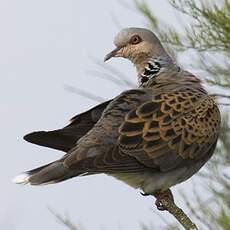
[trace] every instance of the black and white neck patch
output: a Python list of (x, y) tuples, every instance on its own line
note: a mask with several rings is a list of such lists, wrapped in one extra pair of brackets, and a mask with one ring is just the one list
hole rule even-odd
[(144, 71), (141, 75), (141, 80), (140, 78), (141, 84), (142, 84), (146, 82), (151, 78), (155, 77), (160, 71), (161, 69), (161, 65), (159, 61), (154, 59), (153, 59), (149, 61), (145, 67)]

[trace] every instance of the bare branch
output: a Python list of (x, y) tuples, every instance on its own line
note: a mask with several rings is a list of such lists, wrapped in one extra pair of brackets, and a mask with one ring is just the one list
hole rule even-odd
[(70, 230), (78, 230), (80, 229), (76, 227), (75, 224), (74, 225), (68, 216), (65, 216), (65, 217), (61, 215), (55, 211), (51, 208), (48, 208), (51, 213), (56, 217), (56, 220), (64, 226), (68, 228)]
[(65, 84), (64, 89), (65, 89), (70, 92), (74, 93), (78, 95), (80, 95), (84, 97), (92, 100), (98, 102), (102, 102), (106, 100), (106, 99), (97, 95), (93, 94), (88, 91), (83, 90), (72, 86), (66, 85)]
[(177, 219), (177, 221), (185, 228), (183, 229), (190, 230), (198, 230), (198, 228), (190, 219), (184, 212), (184, 211), (175, 204), (172, 200), (165, 198), (164, 198), (160, 200), (161, 203), (164, 208)]

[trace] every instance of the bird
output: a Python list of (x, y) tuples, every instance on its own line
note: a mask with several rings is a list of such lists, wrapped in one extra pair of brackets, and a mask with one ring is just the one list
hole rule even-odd
[(156, 197), (156, 205), (159, 210), (164, 210), (160, 201), (164, 196), (174, 200), (170, 188), (175, 185), (185, 181), (198, 172), (214, 153), (219, 135), (221, 121), (219, 109), (213, 97), (203, 88), (201, 80), (191, 73), (180, 67), (170, 56), (166, 51), (157, 37), (150, 29), (131, 27), (122, 29), (115, 37), (114, 42), (115, 48), (105, 56), (104, 61), (117, 57), (125, 58), (131, 61), (137, 70), (138, 86), (123, 92), (111, 100), (102, 103), (72, 118), (69, 124), (63, 128), (51, 131), (38, 131), (27, 134), (24, 139), (29, 142), (65, 152), (60, 159), (35, 169), (27, 171), (19, 175), (14, 179), (14, 183), (38, 185), (57, 183), (71, 178), (103, 173), (122, 181), (134, 188), (142, 191), (143, 195), (151, 195)]

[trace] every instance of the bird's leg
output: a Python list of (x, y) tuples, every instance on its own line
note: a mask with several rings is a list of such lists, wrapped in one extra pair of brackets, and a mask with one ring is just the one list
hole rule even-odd
[(156, 192), (152, 195), (154, 195), (156, 199), (155, 203), (157, 207), (158, 210), (162, 211), (166, 210), (163, 205), (162, 206), (161, 200), (166, 199), (171, 201), (174, 202), (173, 194), (172, 193), (170, 189), (167, 189), (169, 190)]

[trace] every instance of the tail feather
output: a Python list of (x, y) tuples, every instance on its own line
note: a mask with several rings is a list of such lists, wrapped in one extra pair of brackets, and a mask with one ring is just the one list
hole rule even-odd
[(55, 183), (63, 181), (70, 178), (84, 174), (82, 171), (75, 170), (71, 170), (65, 167), (62, 161), (57, 161), (46, 165), (20, 174), (13, 179), (13, 182), (18, 184), (22, 184), (41, 185)]

